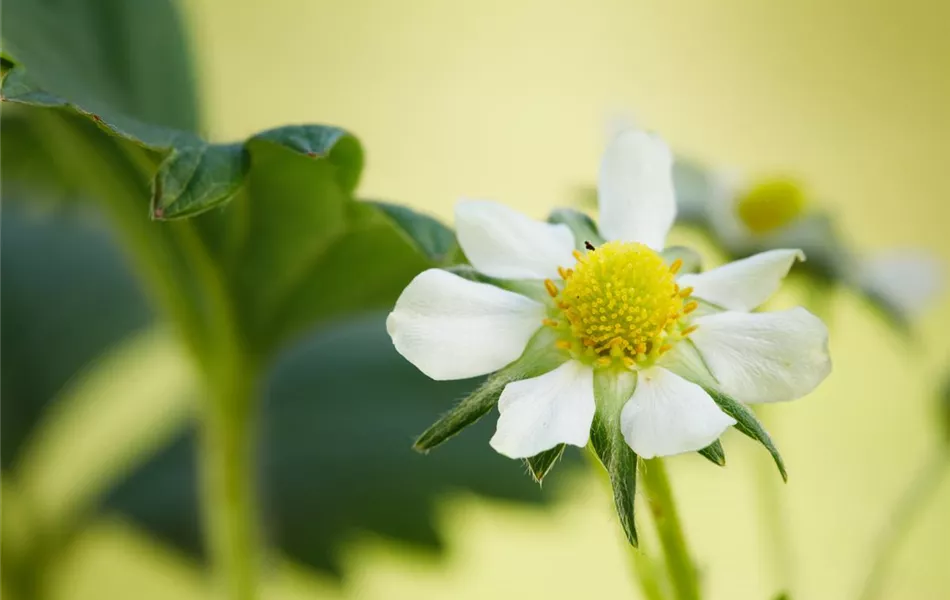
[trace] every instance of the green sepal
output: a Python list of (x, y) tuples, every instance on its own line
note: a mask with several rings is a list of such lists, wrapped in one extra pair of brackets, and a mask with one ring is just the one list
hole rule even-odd
[(784, 481), (788, 479), (787, 472), (782, 457), (765, 429), (749, 408), (728, 396), (714, 389), (706, 388), (706, 390), (723, 411), (737, 421), (735, 428), (747, 436), (761, 443), (771, 455)]
[(635, 520), (635, 501), (638, 457), (625, 441), (620, 428), (620, 414), (624, 401), (632, 396), (636, 383), (636, 374), (631, 372), (607, 372), (599, 371), (595, 373), (594, 388), (597, 407), (590, 434), (590, 446), (608, 474), (613, 492), (615, 507), (627, 540), (634, 547), (639, 546)]
[(475, 423), (496, 405), (505, 387), (509, 383), (541, 375), (554, 369), (567, 360), (567, 355), (555, 348), (556, 334), (551, 328), (541, 327), (530, 340), (522, 356), (514, 362), (492, 375), (477, 389), (463, 400), (420, 435), (412, 447), (416, 450), (425, 453), (449, 439), (466, 427)]
[(593, 220), (585, 213), (573, 209), (565, 208), (561, 208), (553, 211), (549, 216), (548, 221), (553, 224), (563, 224), (569, 227), (574, 235), (576, 248), (579, 250), (585, 250), (585, 242), (589, 242), (596, 246), (603, 244), (605, 240), (600, 234), (597, 226)]
[(723, 448), (719, 439), (714, 442), (714, 443), (698, 451), (698, 453), (711, 462), (719, 466), (725, 466), (726, 460)]
[(681, 246), (673, 246), (665, 249), (660, 253), (662, 257), (667, 264), (671, 264), (678, 259), (682, 261), (682, 265), (677, 274), (689, 274), (700, 273), (702, 266), (702, 259), (699, 253), (690, 248)]
[(559, 444), (553, 448), (540, 453), (532, 457), (525, 459), (525, 463), (533, 479), (540, 484), (544, 478), (562, 456), (566, 446), (565, 444)]

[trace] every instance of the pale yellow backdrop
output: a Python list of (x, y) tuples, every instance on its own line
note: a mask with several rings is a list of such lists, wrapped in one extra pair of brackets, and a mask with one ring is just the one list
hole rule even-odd
[[(860, 247), (921, 246), (950, 261), (950, 2), (842, 2), (444, 1), (273, 0), (268, 2), (185, 0), (198, 58), (208, 134), (217, 139), (239, 138), (264, 128), (297, 121), (339, 124), (358, 134), (369, 154), (362, 193), (413, 205), (449, 219), (453, 202), (463, 194), (501, 199), (537, 216), (569, 200), (572, 186), (593, 182), (607, 118), (623, 114), (662, 134), (676, 150), (719, 164), (760, 172), (785, 171), (800, 175), (827, 206), (845, 218), (847, 235)], [(788, 510), (794, 599), (852, 598), (862, 566), (888, 506), (937, 440), (932, 408), (936, 377), (950, 367), (950, 305), (942, 300), (921, 321), (919, 342), (908, 344), (871, 317), (858, 300), (842, 293), (833, 300), (832, 344), (836, 370), (821, 390), (801, 402), (775, 408), (766, 415), (790, 467), (790, 483), (777, 491)], [(551, 490), (565, 499), (552, 510), (539, 512), (463, 497), (447, 498), (441, 511), (450, 546), (440, 561), (378, 539), (356, 538), (346, 557), (350, 578), (342, 588), (286, 566), (268, 590), (269, 598), (521, 598), (636, 597), (607, 496), (594, 478), (577, 477)], [(673, 460), (675, 483), (710, 598), (769, 599), (788, 576), (775, 570), (755, 490), (764, 468), (761, 450), (731, 433), (725, 440), (730, 465), (722, 471), (691, 457)], [(128, 552), (145, 544), (144, 538), (118, 525), (104, 524), (90, 535), (71, 567), (67, 597), (97, 598), (103, 590), (125, 597), (199, 597), (198, 574), (173, 555)], [(950, 598), (950, 476), (898, 556), (886, 598)]]

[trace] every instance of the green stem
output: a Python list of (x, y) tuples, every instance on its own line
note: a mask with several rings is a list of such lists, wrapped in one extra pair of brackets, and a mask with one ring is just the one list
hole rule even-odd
[(216, 597), (231, 600), (252, 600), (258, 597), (260, 560), (257, 500), (254, 483), (256, 479), (254, 422), (255, 398), (254, 377), (248, 372), (236, 372), (232, 373), (231, 381), (218, 380), (202, 419), (202, 483), (205, 538), (212, 559)]
[[(781, 591), (794, 597), (795, 559), (781, 491), (784, 484), (776, 472), (772, 459), (766, 453), (759, 453), (756, 458), (755, 471), (760, 512), (766, 546), (769, 550), (773, 573), (777, 580)], [(768, 417), (773, 413), (760, 404), (755, 412), (759, 419), (774, 434), (775, 432)]]
[(665, 466), (660, 458), (644, 461), (641, 471), (641, 479), (646, 489), (648, 504), (656, 526), (675, 593), (675, 597), (681, 600), (699, 600), (700, 593), (696, 569), (689, 552), (673, 496)]
[(938, 488), (950, 465), (950, 450), (944, 445), (940, 445), (911, 481), (896, 505), (873, 547), (875, 552), (869, 566), (859, 600), (873, 600), (879, 596), (889, 567), (895, 557), (903, 539), (910, 530), (916, 517), (921, 513), (926, 503)]
[(653, 558), (640, 549), (634, 547), (627, 544), (627, 546), (630, 550), (631, 559), (643, 597), (647, 600), (667, 600), (667, 596), (663, 589), (661, 578), (662, 571)]

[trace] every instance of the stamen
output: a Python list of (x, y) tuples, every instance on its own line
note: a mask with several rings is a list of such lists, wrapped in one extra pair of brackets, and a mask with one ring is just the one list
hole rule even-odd
[(664, 354), (670, 350), (672, 349), (672, 345), (666, 344), (665, 344), (659, 348), (658, 352), (660, 355)]
[(581, 263), (586, 263), (586, 260), (583, 254), (578, 250), (574, 250), (573, 249), (572, 254), (577, 261)]
[(698, 308), (698, 302), (694, 301), (691, 301), (684, 306), (683, 311), (684, 314), (688, 314), (692, 312)]
[(679, 295), (680, 297), (685, 299), (686, 298), (690, 296), (694, 290), (694, 288), (692, 287), (687, 287), (680, 290)]
[(549, 295), (553, 298), (558, 295), (558, 290), (556, 286), (553, 281), (549, 279), (545, 279), (544, 282), (545, 287)]
[(562, 279), (566, 280), (567, 279), (571, 276), (572, 272), (571, 270), (560, 266), (558, 268), (558, 272)]
[(675, 275), (681, 268), (683, 264), (682, 259), (678, 258), (674, 260), (669, 269), (670, 273)]
[(698, 325), (692, 325), (680, 331), (680, 335), (684, 337), (687, 336), (698, 329)]
[(610, 365), (612, 361), (613, 360), (609, 357), (602, 357), (596, 360), (598, 365), (605, 367)]
[(548, 318), (546, 318), (542, 320), (543, 325), (550, 327), (555, 328), (559, 327), (560, 323), (556, 320)]
[(557, 340), (555, 343), (555, 347), (563, 350), (567, 350), (571, 349), (572, 345), (570, 341), (566, 340)]

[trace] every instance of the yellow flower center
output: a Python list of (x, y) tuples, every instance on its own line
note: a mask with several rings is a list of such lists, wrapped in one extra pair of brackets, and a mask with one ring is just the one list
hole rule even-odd
[(783, 179), (761, 181), (737, 199), (736, 207), (739, 218), (753, 233), (764, 234), (787, 225), (799, 217), (804, 210), (806, 203), (804, 194), (800, 186), (792, 181)]
[(683, 317), (696, 308), (696, 303), (685, 301), (692, 289), (681, 290), (673, 277), (681, 265), (679, 260), (668, 266), (659, 254), (640, 243), (609, 242), (595, 249), (591, 246), (586, 254), (575, 252), (577, 263), (573, 269), (559, 269), (565, 284), (560, 288), (549, 280), (546, 285), (557, 306), (557, 312), (544, 323), (559, 330), (564, 334), (557, 346), (570, 351), (576, 358), (600, 367), (606, 367), (619, 362), (629, 368), (639, 364), (651, 363), (694, 329), (684, 326)]

